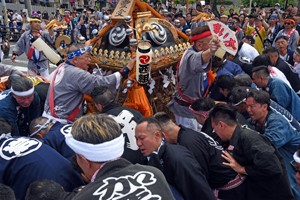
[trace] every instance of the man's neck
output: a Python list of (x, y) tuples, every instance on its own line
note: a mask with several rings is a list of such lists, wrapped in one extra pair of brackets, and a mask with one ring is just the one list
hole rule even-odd
[(286, 28), (284, 31), (284, 33), (289, 33), (291, 30), (291, 28), (286, 29), (288, 28)]
[(278, 51), (281, 56), (284, 57), (287, 53), (287, 49), (286, 49), (282, 51)]
[(265, 77), (263, 81), (265, 82), (263, 82), (265, 86), (264, 85), (263, 89), (266, 89), (268, 83), (270, 79), (270, 77)]
[(263, 126), (265, 122), (266, 118), (267, 114), (268, 116), (268, 111), (266, 111), (263, 116), (256, 121), (258, 126)]

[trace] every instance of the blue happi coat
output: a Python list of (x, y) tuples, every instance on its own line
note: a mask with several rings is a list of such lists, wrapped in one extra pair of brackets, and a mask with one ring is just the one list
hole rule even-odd
[(73, 125), (67, 124), (62, 124), (58, 122), (56, 122), (50, 129), (48, 133), (45, 135), (41, 141), (54, 149), (61, 155), (69, 160), (71, 160), (71, 158), (74, 153), (72, 149), (66, 144), (65, 140), (65, 136), (66, 134), (70, 134), (72, 126)]

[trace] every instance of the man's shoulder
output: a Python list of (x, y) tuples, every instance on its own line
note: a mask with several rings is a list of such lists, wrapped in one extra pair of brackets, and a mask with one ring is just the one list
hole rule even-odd
[[(122, 195), (133, 198), (133, 197), (137, 191), (141, 194), (145, 188), (148, 192), (147, 195), (159, 195), (163, 194), (159, 185), (166, 189), (167, 186), (163, 175), (161, 171), (156, 168), (149, 166), (136, 164), (134, 165), (126, 160), (121, 158), (121, 159), (106, 164), (99, 172), (96, 177), (95, 182), (87, 184), (84, 189), (79, 193), (77, 195), (73, 200), (80, 199), (100, 199), (108, 199), (108, 197), (116, 198), (117, 196)], [(126, 191), (116, 191), (116, 185), (120, 185), (126, 189)]]
[(189, 150), (185, 147), (180, 145), (175, 144), (171, 144), (167, 143), (163, 145), (165, 145), (165, 150), (163, 158), (165, 161), (166, 159), (168, 160), (172, 163), (174, 162), (172, 161), (182, 162), (184, 163), (185, 161), (183, 160), (187, 160), (190, 157), (192, 157), (192, 155)]
[(272, 110), (270, 111), (269, 112), (266, 118), (267, 126), (271, 124), (269, 123), (272, 123), (272, 125), (281, 125), (285, 124), (290, 125), (287, 123), (289, 123), (283, 116), (283, 115)]

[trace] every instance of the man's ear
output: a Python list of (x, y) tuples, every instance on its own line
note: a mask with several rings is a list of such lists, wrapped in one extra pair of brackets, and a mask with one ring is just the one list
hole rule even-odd
[(98, 111), (101, 113), (103, 109), (103, 106), (101, 104), (97, 104), (95, 101), (95, 104), (94, 104)]
[(160, 131), (156, 130), (158, 131), (155, 131), (154, 135), (155, 139), (160, 139), (162, 137)]
[(225, 129), (227, 125), (222, 121), (219, 121), (219, 123), (221, 127), (222, 131), (223, 130)]
[(165, 139), (167, 134), (165, 133), (167, 132), (162, 131), (162, 133), (164, 137)]

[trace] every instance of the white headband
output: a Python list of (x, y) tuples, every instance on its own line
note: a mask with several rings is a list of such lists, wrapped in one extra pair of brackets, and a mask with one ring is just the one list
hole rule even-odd
[(5, 139), (11, 138), (11, 136), (12, 138), (11, 133), (2, 133), (0, 136), (0, 140)]
[(232, 105), (234, 106), (238, 106), (239, 105), (244, 101), (246, 101), (246, 98), (245, 98), (239, 102), (235, 104)]
[(33, 133), (29, 136), (31, 137), (36, 134), (43, 129), (49, 128), (48, 127), (51, 121), (51, 119), (48, 119), (45, 124), (41, 125), (39, 124), (34, 127), (39, 129), (37, 130)]
[(119, 137), (118, 137), (110, 141), (98, 144), (92, 144), (79, 141), (74, 139), (72, 135), (73, 134), (67, 134), (65, 139), (68, 146), (76, 153), (84, 156), (87, 160), (95, 162), (103, 162), (116, 159), (122, 156), (122, 155), (124, 151), (124, 138), (122, 133)]
[(30, 90), (26, 91), (20, 91), (22, 92), (18, 91), (14, 91), (12, 86), (11, 88), (11, 92), (15, 94), (17, 96), (26, 96), (30, 95), (34, 92), (34, 88), (33, 86)]
[(295, 152), (293, 156), (293, 157), (295, 161), (295, 162), (300, 163), (300, 159), (297, 155), (297, 152)]

